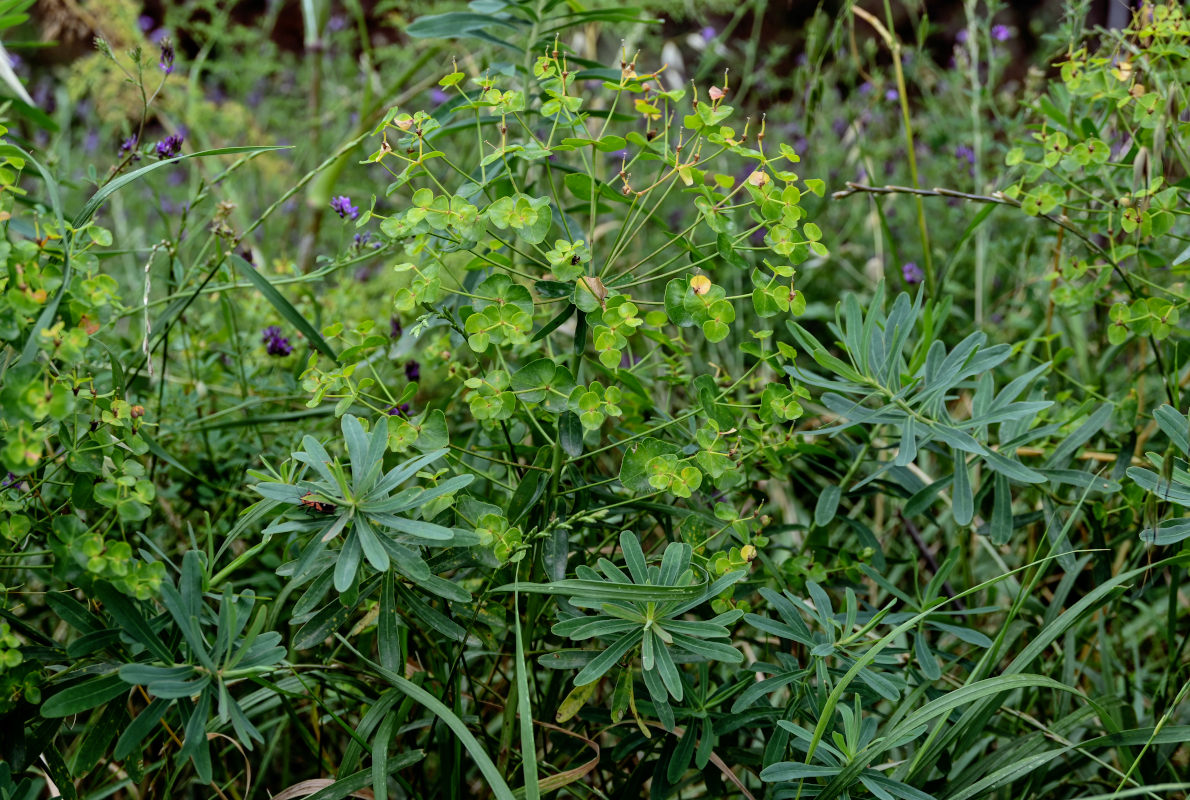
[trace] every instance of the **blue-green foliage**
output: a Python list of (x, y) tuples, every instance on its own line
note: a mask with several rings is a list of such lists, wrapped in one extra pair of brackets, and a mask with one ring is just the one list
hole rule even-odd
[[(985, 798), (1184, 797), (1190, 736), (1184, 586), (1190, 528), (1190, 431), (1183, 329), (1190, 24), (1178, 4), (1145, 5), (1124, 30), (1086, 30), (1073, 2), (1060, 26), (972, 2), (960, 37), (910, 3), (917, 27), (849, 3), (835, 18), (819, 9), (798, 32), (800, 59), (774, 36), (775, 4), (651, 2), (643, 9), (555, 0), (474, 0), (466, 9), (303, 1), (298, 52), (285, 51), (282, 4), (251, 28), (209, 0), (190, 0), (141, 18), (130, 0), (103, 0), (97, 51), (67, 66), (0, 64), (0, 510), (0, 798), (125, 796), (496, 797)], [(0, 35), (25, 55), (40, 23), (27, 0), (0, 0)], [(1016, 79), (1010, 65), (1030, 58), (1059, 72)]]

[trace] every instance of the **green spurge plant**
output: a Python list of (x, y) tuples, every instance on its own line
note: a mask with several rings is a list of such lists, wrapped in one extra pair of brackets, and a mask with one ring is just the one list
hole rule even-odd
[[(1190, 447), (1190, 419), (1169, 405), (1162, 405), (1153, 414), (1155, 421), (1180, 456), (1169, 452), (1163, 454), (1147, 451), (1146, 456), (1151, 464), (1157, 471), (1141, 467), (1130, 467), (1127, 472), (1128, 477), (1145, 490), (1156, 501), (1173, 503), (1184, 508), (1190, 507)], [(1142, 539), (1155, 544), (1166, 545), (1175, 544), (1190, 537), (1190, 519), (1182, 516), (1160, 522), (1139, 532)]]
[[(342, 418), (342, 431), (349, 459), (347, 466), (332, 457), (314, 437), (305, 436), (302, 450), (294, 453), (292, 458), (304, 465), (291, 482), (261, 480), (254, 488), (273, 506), (287, 504), (290, 510), (308, 513), (306, 520), (285, 514), (263, 530), (265, 536), (281, 533), (313, 533), (301, 547), (299, 559), (289, 572), (295, 581), (304, 582), (333, 568), (333, 586), (339, 593), (358, 588), (361, 564), (365, 560), (376, 572), (385, 573), (391, 566), (407, 578), (427, 587), (435, 584), (420, 554), (421, 547), (457, 544), (455, 531), (412, 516), (417, 513), (432, 519), (453, 500), (451, 495), (472, 482), (473, 475), (454, 476), (429, 487), (398, 488), (428, 465), (442, 458), (446, 451), (438, 450), (408, 460), (385, 472), (382, 463), (388, 447), (388, 432), (383, 426), (366, 433), (359, 419), (349, 414)], [(328, 544), (342, 537), (342, 546), (334, 559), (321, 558)], [(312, 479), (303, 479), (307, 469), (314, 471)]]
[[(545, 585), (520, 585), (521, 591), (538, 591), (567, 597), (573, 607), (599, 610), (599, 614), (567, 616), (553, 626), (552, 633), (578, 641), (597, 638), (611, 643), (594, 656), (574, 678), (577, 693), (600, 679), (628, 655), (639, 652), (642, 675), (655, 709), (669, 728), (675, 723), (668, 699), (682, 702), (685, 692), (675, 660), (712, 660), (740, 663), (744, 657), (728, 643), (714, 640), (731, 639), (728, 626), (744, 616), (741, 610), (726, 611), (707, 621), (689, 621), (682, 617), (745, 576), (743, 571), (730, 572), (713, 581), (698, 582), (691, 566), (691, 546), (673, 541), (666, 548), (659, 565), (648, 565), (637, 537), (626, 531), (619, 538), (628, 573), (606, 559), (600, 559), (598, 571), (582, 565), (577, 568), (577, 578), (558, 581)], [(636, 706), (632, 700), (632, 679), (630, 671), (621, 682), (625, 690), (613, 702), (612, 716), (622, 716), (627, 705)]]
[[(269, 675), (278, 670), (286, 654), (279, 632), (262, 632), (265, 616), (253, 613), (255, 598), (251, 595), (235, 595), (225, 586), (217, 612), (208, 609), (203, 598), (205, 577), (196, 551), (189, 551), (183, 559), (179, 585), (163, 584), (162, 601), (181, 636), (181, 642), (163, 641), (135, 604), (104, 583), (95, 587), (112, 619), (130, 636), (132, 660), (106, 675), (82, 680), (58, 692), (41, 707), (45, 717), (65, 717), (86, 711), (111, 699), (128, 695), (130, 685), (143, 687), (141, 693), (148, 703), (118, 737), (113, 752), (118, 759), (136, 751), (154, 731), (172, 706), (178, 706), (184, 721), (184, 741), (176, 754), (179, 761), (192, 760), (200, 780), (210, 783), (213, 774), (207, 732), (208, 720), (213, 712), (221, 725), (231, 724), (239, 741), (247, 748), (264, 739), (229, 689), (250, 677)], [(52, 602), (66, 620), (85, 635), (104, 632), (103, 621), (67, 595), (57, 595)], [(117, 731), (109, 725), (100, 734), (108, 743)], [(75, 647), (76, 656), (88, 651)], [(107, 713), (105, 722), (116, 719)]]
[[(904, 800), (1181, 798), (1187, 791), (1186, 581), (1190, 449), (1185, 411), (1185, 15), (1179, 4), (1146, 5), (1126, 28), (1089, 33), (1074, 2), (1060, 24), (1018, 4), (964, 2), (961, 33), (924, 3), (848, 4), (786, 31), (799, 14), (759, 0), (694, 4), (649, 0), (644, 10), (557, 0), (476, 0), (466, 10), (381, 4), (303, 2), (296, 38), (279, 3), (248, 27), (210, 0), (139, 7), (131, 0), (99, 0), (90, 10), (112, 44), (60, 68), (0, 58), (0, 118), (11, 129), (0, 158), (0, 798), (166, 796), (373, 798), (871, 798)], [(0, 0), (0, 32), (25, 23), (26, 0)], [(292, 148), (236, 147), (286, 138)]]
[[(1118, 492), (1119, 484), (1087, 472), (1065, 468), (1075, 449), (1101, 429), (1111, 409), (1092, 408), (1043, 463), (1031, 467), (1015, 457), (1017, 450), (1052, 437), (1065, 427), (1061, 421), (1039, 426), (1054, 403), (1043, 399), (1035, 384), (1049, 366), (1046, 362), (1030, 368), (997, 390), (992, 371), (1013, 356), (1010, 344), (987, 345), (987, 335), (977, 330), (948, 351), (942, 341), (931, 337), (946, 308), (925, 309), (902, 292), (885, 314), (881, 285), (865, 314), (855, 296), (850, 294), (838, 305), (832, 332), (839, 337), (847, 362), (832, 354), (809, 332), (791, 321), (790, 332), (829, 376), (820, 376), (795, 365), (785, 368), (802, 383), (822, 389), (821, 403), (841, 421), (814, 431), (817, 435), (838, 434), (860, 426), (865, 432), (850, 474), (862, 466), (878, 440), (887, 436), (896, 448), (890, 458), (877, 457), (871, 471), (853, 484), (830, 485), (819, 495), (814, 523), (825, 526), (835, 516), (842, 491), (852, 492), (884, 476), (900, 487), (908, 514), (922, 513), (933, 504), (941, 491), (949, 485), (954, 523), (965, 526), (973, 522), (976, 495), (986, 496), (991, 488), (994, 502), (986, 533), (997, 544), (1007, 542), (1016, 523), (1012, 513), (1012, 485), (1049, 483), (1055, 488), (1072, 485), (1077, 491)], [(926, 482), (910, 468), (927, 450), (949, 454), (952, 474)], [(990, 487), (973, 486), (971, 475), (974, 460), (982, 463), (994, 473)], [(970, 393), (959, 417), (952, 409), (953, 402), (964, 392)]]
[(1059, 63), (1061, 80), (1036, 100), (1030, 140), (1010, 149), (1005, 160), (1020, 176), (1003, 194), (1031, 216), (1047, 216), (1071, 235), (1071, 246), (1060, 249), (1047, 280), (1052, 280), (1054, 303), (1070, 315), (1107, 310), (1102, 330), (1111, 346), (1120, 346), (1137, 337), (1147, 339), (1152, 349), (1143, 369), (1155, 368), (1163, 382), (1174, 380), (1158, 345), (1175, 333), (1186, 299), (1181, 289), (1160, 277), (1167, 264), (1177, 270), (1190, 254), (1175, 228), (1186, 212), (1178, 194), (1188, 163), (1180, 142), (1185, 133), (1180, 114), (1185, 105), (1190, 63), (1186, 49), (1189, 24), (1180, 3), (1148, 5), (1127, 30), (1111, 33), (1097, 50), (1089, 44), (1071, 45)]

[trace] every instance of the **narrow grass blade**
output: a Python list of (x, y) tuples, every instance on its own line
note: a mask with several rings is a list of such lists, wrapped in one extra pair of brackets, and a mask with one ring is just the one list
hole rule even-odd
[[(483, 747), (458, 716), (432, 694), (416, 684), (366, 658), (343, 636), (335, 634), (341, 644), (357, 656), (361, 661), (394, 686), (433, 713), (454, 732), (478, 766), (494, 795), (499, 800), (515, 800), (514, 794)], [(370, 771), (364, 771), (364, 786), (370, 778)]]
[(519, 608), (519, 593), (514, 590), (514, 613), (517, 696), (525, 795), (526, 800), (538, 800), (540, 796), (532, 713), (529, 701), (528, 677), (524, 652), (523, 636)]
[(337, 355), (314, 327), (271, 283), (266, 277), (239, 255), (233, 254), (229, 257), (231, 262), (242, 275), (247, 278), (288, 323), (298, 330), (305, 336), (312, 346), (337, 362)]

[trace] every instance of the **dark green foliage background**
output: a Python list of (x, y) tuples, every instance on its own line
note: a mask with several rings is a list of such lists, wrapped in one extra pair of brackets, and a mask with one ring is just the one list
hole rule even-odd
[(0, 797), (382, 798), (1180, 798), (1190, 789), (1190, 606), (1186, 599), (1190, 450), (1187, 359), (1190, 22), (1179, 2), (1149, 3), (1111, 29), (1096, 28), (1091, 3), (1042, 4), (1030, 14), (998, 2), (888, 2), (800, 8), (778, 27), (779, 4), (490, 0), (454, 5), (309, 1), (254, 9), (208, 0), (144, 7), (127, 0), (63, 5), (1, 0), (0, 95), (0, 580)]

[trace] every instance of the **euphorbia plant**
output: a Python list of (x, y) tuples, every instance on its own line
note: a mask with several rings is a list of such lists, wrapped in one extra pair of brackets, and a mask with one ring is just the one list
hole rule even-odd
[[(429, 450), (448, 442), (450, 468), (476, 478), (455, 510), (455, 526), (480, 530), (499, 564), (534, 553), (529, 578), (563, 579), (569, 567), (567, 531), (594, 517), (619, 520), (624, 527), (662, 525), (681, 531), (687, 561), (734, 580), (715, 584), (720, 604), (732, 606), (730, 583), (742, 576), (740, 551), (764, 545), (748, 493), (757, 476), (754, 455), (786, 443), (805, 391), (781, 370), (795, 354), (786, 344), (776, 345), (765, 320), (802, 312), (806, 304), (795, 283), (798, 263), (827, 254), (822, 235), (799, 204), (806, 191), (822, 195), (822, 181), (804, 180), (793, 170), (800, 157), (786, 144), (767, 144), (765, 120), (736, 120), (727, 79), (718, 85), (666, 88), (662, 68), (646, 73), (626, 54), (615, 71), (581, 60), (556, 39), (531, 42), (530, 71), (510, 77), (494, 70), (469, 76), (456, 69), (439, 82), (454, 97), (433, 113), (393, 108), (376, 131), (381, 143), (368, 160), (393, 179), (357, 224), (379, 219), (381, 232), (406, 254), (396, 270), (409, 277), (394, 299), (394, 311), (409, 323), (401, 344), (417, 340), (424, 369), (446, 380), (419, 389), (420, 411), (387, 418), (391, 446)], [(312, 357), (306, 383), (319, 394), (332, 385), (341, 410), (354, 401), (379, 410), (392, 402), (387, 389), (341, 365), (329, 373)], [(373, 363), (385, 343), (351, 349), (355, 361)], [(668, 670), (664, 686), (680, 700), (680, 685)], [(654, 676), (654, 648), (646, 647), (646, 678)], [(651, 691), (659, 711), (665, 697)]]

